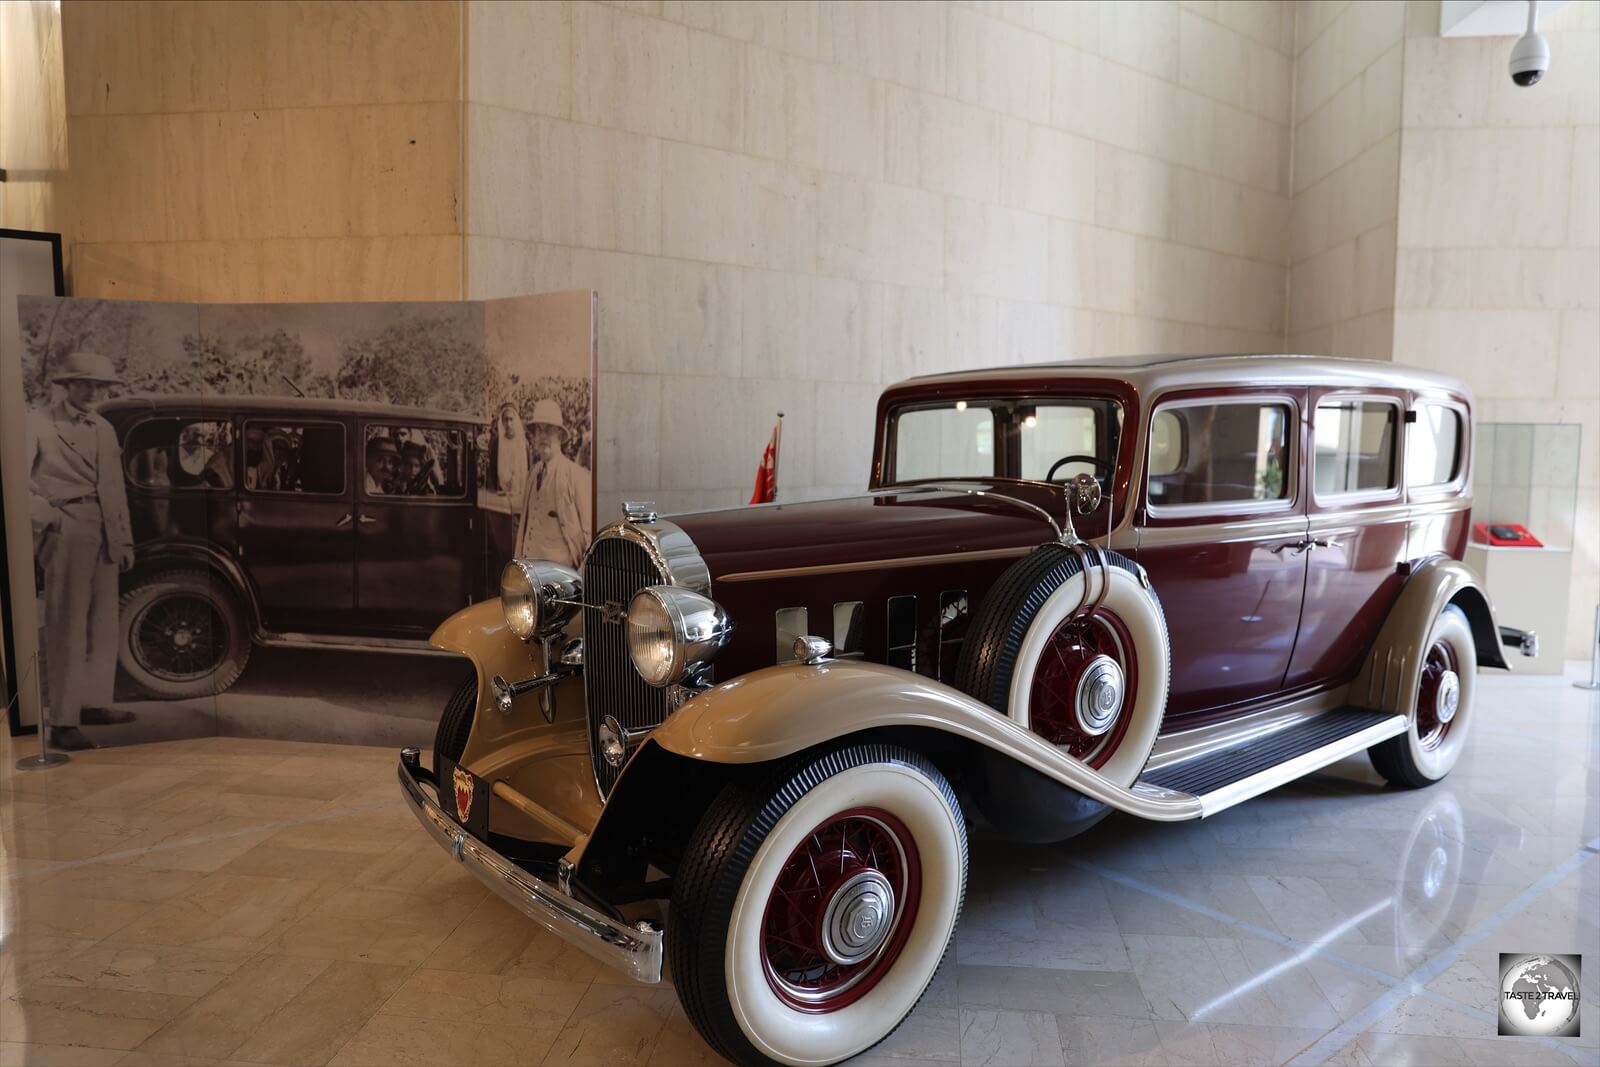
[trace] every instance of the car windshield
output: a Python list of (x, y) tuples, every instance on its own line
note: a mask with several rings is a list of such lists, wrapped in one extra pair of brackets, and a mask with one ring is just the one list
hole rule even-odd
[(947, 479), (1004, 479), (1063, 482), (1080, 473), (1092, 473), (1104, 482), (1109, 475), (1120, 436), (1122, 412), (1116, 401), (1091, 398), (1008, 398), (978, 397), (902, 405), (890, 411), (883, 482), (894, 483)]

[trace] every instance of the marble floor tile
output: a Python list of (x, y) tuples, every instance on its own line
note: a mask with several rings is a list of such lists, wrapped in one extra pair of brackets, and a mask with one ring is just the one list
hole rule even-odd
[(447, 1064), (456, 1067), (530, 1067), (544, 1063), (558, 1032), (530, 1027), (457, 1023), (381, 1014), (374, 1017), (331, 1058), (329, 1067), (434, 1067)]
[(446, 971), (419, 970), (413, 973), (381, 1009), (387, 1013), (421, 1018), (491, 1024), (505, 1024), (558, 1029), (567, 1023), (590, 986), (585, 982), (570, 982), (558, 976), (517, 978)]
[(273, 1014), (269, 1016), (229, 1055), (243, 1061), (313, 1067), (327, 1063), (333, 1053), (356, 1035), (405, 980), (406, 968), (361, 962), (335, 961)]
[(124, 1061), (128, 1053), (119, 1049), (105, 1049), (82, 1046), (41, 1044), (0, 1039), (0, 1067), (107, 1067)]
[[(1017, 846), (975, 831), (966, 910), (945, 965), (905, 1023), (856, 1065), (938, 1064), (1600, 1064), (1600, 997), (1581, 1005), (1582, 1036), (1550, 1043), (1494, 1035), (1499, 951), (1572, 951), (1600, 961), (1600, 854), (1588, 849), (1600, 825), (1600, 705), (1557, 679), (1484, 677), (1480, 736), (1449, 780), (1422, 791), (1389, 789), (1361, 756), (1200, 823), (1159, 826), (1116, 815), (1069, 843)], [(84, 753), (64, 768), (25, 776), (10, 772), (11, 741), (0, 736), (0, 1067), (13, 1063), (257, 1067), (321, 1065), (721, 1064), (689, 1024), (669, 983), (643, 988), (529, 922), (490, 893), (417, 829), (395, 794), (392, 750), (215, 737)]]
[(106, 939), (40, 973), (36, 980), (39, 984), (166, 994), (192, 998), (203, 996), (250, 959), (249, 953), (177, 946), (125, 944)]
[(138, 1050), (152, 1055), (189, 1056), (221, 1060), (235, 1051), (263, 1022), (284, 1007), (332, 965), (329, 961), (263, 954), (252, 958), (206, 995), (198, 999), (140, 1045)]
[(991, 1010), (962, 1010), (960, 1014), (961, 1039), (960, 1046), (962, 1067), (1064, 1067), (1065, 1059), (1055, 1016), (1047, 1013)]
[(100, 1048), (133, 1049), (193, 1002), (195, 998), (106, 988), (63, 987), (36, 982), (0, 1002), (0, 1032), (9, 1040), (43, 1044), (84, 1045)]

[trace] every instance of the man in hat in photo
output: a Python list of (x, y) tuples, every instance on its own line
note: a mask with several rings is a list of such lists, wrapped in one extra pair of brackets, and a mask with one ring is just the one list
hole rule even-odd
[(527, 424), (533, 444), (533, 461), (526, 477), (526, 489), (516, 542), (516, 555), (525, 558), (543, 558), (575, 566), (589, 546), (592, 523), (590, 472), (564, 455), (561, 446), (567, 435), (558, 403), (550, 398), (538, 401)]
[(49, 407), (29, 412), (26, 436), (35, 560), (43, 575), (43, 649), (46, 671), (43, 679), (53, 746), (74, 751), (96, 746), (79, 730), (80, 725), (108, 725), (133, 721), (130, 713), (110, 710), (117, 662), (119, 574), (134, 563), (133, 540), (119, 446), (113, 427), (92, 409), (106, 387), (122, 381), (109, 358), (81, 350), (63, 357), (51, 371), (50, 382), (63, 392)]

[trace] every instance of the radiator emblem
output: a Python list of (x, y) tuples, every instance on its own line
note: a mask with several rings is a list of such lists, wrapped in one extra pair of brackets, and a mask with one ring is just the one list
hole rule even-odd
[(606, 624), (620, 624), (625, 620), (627, 612), (626, 606), (616, 601), (607, 601), (600, 606), (602, 622)]
[(473, 775), (459, 767), (455, 767), (453, 774), (453, 782), (458, 820), (463, 823), (467, 822), (472, 807), (474, 790)]

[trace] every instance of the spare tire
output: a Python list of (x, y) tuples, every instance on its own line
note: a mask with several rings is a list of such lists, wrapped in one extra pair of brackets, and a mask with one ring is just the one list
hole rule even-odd
[[(957, 667), (956, 686), (1037, 734), (1119, 786), (1131, 786), (1145, 766), (1164, 717), (1170, 673), (1170, 645), (1163, 610), (1142, 569), (1119, 553), (1090, 548), (1087, 573), (1077, 552), (1060, 545), (1046, 545), (1008, 567), (977, 609)], [(1103, 555), (1105, 566), (1093, 562)]]

